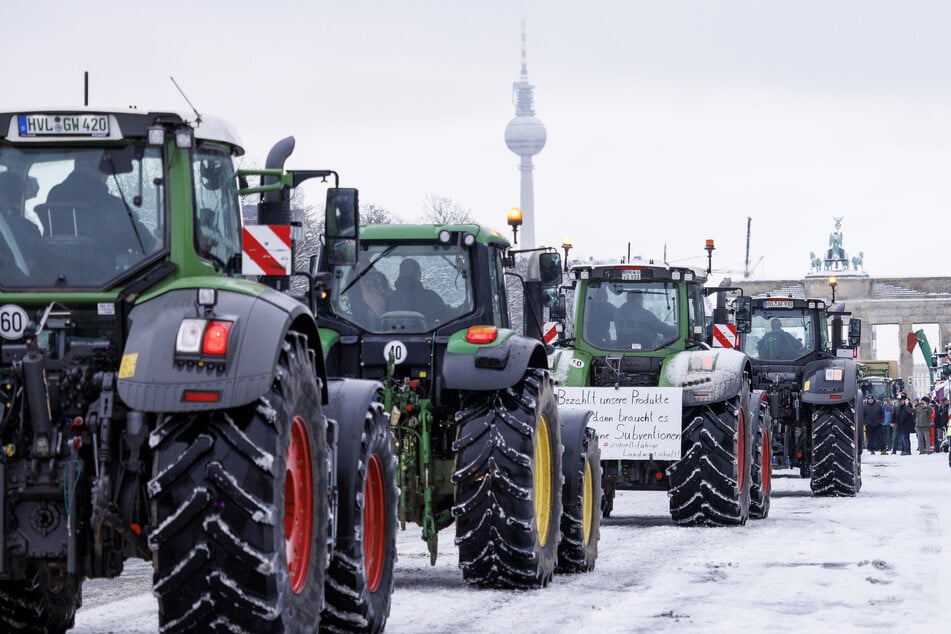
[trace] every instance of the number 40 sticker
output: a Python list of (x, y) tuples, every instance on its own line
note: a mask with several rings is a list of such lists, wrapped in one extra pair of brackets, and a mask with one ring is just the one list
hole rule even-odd
[(27, 312), (21, 307), (16, 305), (4, 305), (0, 307), (0, 337), (9, 340), (17, 340), (22, 338), (24, 331), (29, 320)]
[(399, 365), (405, 361), (407, 356), (407, 349), (405, 344), (398, 340), (394, 340), (385, 344), (383, 351), (384, 360), (388, 362), (392, 354), (393, 360), (395, 365)]

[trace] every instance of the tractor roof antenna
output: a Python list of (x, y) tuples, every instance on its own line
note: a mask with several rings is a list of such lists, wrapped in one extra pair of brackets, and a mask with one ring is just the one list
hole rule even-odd
[(84, 106), (89, 106), (89, 76), (88, 71), (84, 71)]
[(174, 77), (170, 76), (170, 79), (185, 100), (195, 113), (196, 117), (196, 125), (201, 125), (201, 115), (187, 97), (183, 91), (174, 79)]

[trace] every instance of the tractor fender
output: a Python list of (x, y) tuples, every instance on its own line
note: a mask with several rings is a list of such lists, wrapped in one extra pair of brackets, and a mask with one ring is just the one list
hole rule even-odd
[(496, 340), (489, 344), (473, 344), (466, 341), (466, 331), (461, 331), (453, 334), (450, 338), (443, 358), (442, 373), (443, 386), (448, 389), (489, 391), (511, 387), (523, 379), (528, 368), (549, 369), (545, 349), (540, 341), (500, 328)]
[[(855, 362), (850, 359), (838, 358), (831, 358), (810, 362), (804, 366), (803, 377), (802, 402), (817, 404), (839, 404), (854, 401), (857, 394), (857, 368)], [(827, 370), (833, 370), (830, 376), (827, 380)], [(841, 378), (837, 379), (838, 374), (837, 370), (841, 370)]]
[[(565, 469), (576, 469), (579, 457), (583, 455), (583, 451), (586, 428), (590, 419), (594, 413), (588, 410), (560, 408), (558, 413), (561, 424), (561, 435), (564, 452), (563, 465)], [(564, 499), (574, 500), (580, 493), (579, 488), (581, 482), (575, 478), (565, 477), (565, 492)]]
[(590, 366), (593, 356), (585, 351), (569, 348), (556, 348), (548, 357), (548, 361), (551, 372), (551, 376), (555, 385), (572, 386), (584, 386), (588, 384)]
[(732, 348), (715, 348), (704, 350), (693, 350), (678, 352), (665, 359), (660, 378), (660, 387), (681, 387), (684, 407), (723, 401), (732, 398), (742, 391), (744, 382), (751, 376), (750, 362), (746, 354)]
[[(218, 288), (216, 305), (207, 311), (196, 304), (196, 288), (179, 288), (146, 300), (134, 307), (129, 314), (129, 328), (117, 381), (119, 398), (131, 409), (149, 412), (177, 412), (222, 409), (249, 404), (265, 393), (273, 382), (279, 353), (287, 332), (293, 330), (308, 336), (308, 344), (314, 352), (315, 369), (322, 388), (324, 403), (327, 399), (324, 364), (316, 322), (307, 307), (290, 297), (267, 287), (255, 287), (256, 295)], [(175, 359), (176, 339), (181, 321), (189, 318), (219, 319), (233, 321), (224, 363), (202, 364)], [(185, 389), (219, 393), (215, 402), (185, 402)]]

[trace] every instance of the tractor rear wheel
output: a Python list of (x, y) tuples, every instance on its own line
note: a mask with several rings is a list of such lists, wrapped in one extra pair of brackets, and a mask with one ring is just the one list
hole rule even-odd
[(595, 430), (585, 427), (580, 447), (565, 439), (563, 462), (565, 481), (563, 492), (563, 513), (561, 519), (561, 541), (559, 545), (557, 572), (562, 573), (586, 572), (594, 570), (598, 552), (599, 531), (602, 503), (600, 499), (601, 491), (601, 474), (600, 451)]
[(452, 479), (455, 486), (455, 501), (452, 511), (457, 526), (455, 542), (459, 548), (459, 559), (465, 581), (480, 586), (507, 588), (532, 588), (546, 585), (552, 576), (557, 559), (562, 486), (562, 448), (558, 412), (547, 372), (531, 369), (516, 386), (494, 392), (473, 395), (458, 415), (458, 432), (453, 448), (456, 453), (455, 469)]
[(749, 518), (754, 519), (764, 519), (768, 516), (770, 505), (772, 455), (771, 448), (771, 438), (769, 432), (769, 425), (759, 424), (754, 436), (755, 440), (752, 450), (752, 456)]
[(149, 536), (150, 547), (155, 551), (153, 589), (158, 598), (160, 629), (164, 632), (188, 630), (272, 632), (315, 631), (320, 621), (328, 547), (329, 505), (328, 484), (329, 466), (326, 423), (321, 411), (320, 389), (315, 371), (315, 357), (304, 336), (291, 333), (283, 344), (271, 389), (254, 404), (230, 410), (174, 414), (163, 417), (151, 440), (155, 447), (153, 479), (148, 483), (154, 529)]
[(51, 585), (49, 574), (44, 564), (30, 564), (27, 568), (27, 575), (22, 579), (0, 581), (0, 631), (44, 634), (49, 633), (57, 634), (65, 632), (73, 626), (76, 611), (81, 605), (81, 582), (72, 575), (66, 575), (62, 581)]
[[(335, 548), (328, 571), (325, 606), (320, 631), (382, 632), (390, 610), (396, 553), (398, 491), (396, 458), (388, 421), (380, 403), (373, 402), (366, 413), (362, 428), (351, 430), (341, 428), (338, 450), (338, 493), (340, 501)], [(350, 504), (352, 508), (344, 509), (343, 504)], [(347, 422), (340, 421), (344, 428)]]
[(693, 408), (684, 413), (691, 419), (682, 436), (682, 458), (668, 469), (670, 484), (670, 511), (673, 521), (678, 524), (743, 525), (748, 520), (750, 501), (750, 448), (752, 437), (746, 421), (749, 404), (749, 388), (747, 383), (740, 394), (726, 401)]
[(842, 405), (817, 407), (813, 414), (811, 476), (810, 488), (816, 496), (854, 496), (859, 492), (861, 485), (858, 442), (854, 408), (852, 402)]

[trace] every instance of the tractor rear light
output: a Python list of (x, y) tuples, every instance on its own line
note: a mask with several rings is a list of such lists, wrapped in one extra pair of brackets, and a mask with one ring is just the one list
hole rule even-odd
[(200, 319), (182, 319), (176, 339), (176, 353), (193, 354), (199, 353), (201, 349), (202, 337), (205, 328), (206, 320)]
[(467, 330), (466, 337), (466, 342), (473, 344), (488, 344), (493, 342), (496, 340), (498, 332), (496, 326), (472, 326)]
[(165, 133), (165, 129), (160, 126), (154, 126), (149, 128), (148, 129), (148, 143), (151, 145), (161, 145), (164, 143)]
[(843, 381), (843, 368), (825, 368), (825, 381)]
[(226, 355), (229, 335), (233, 322), (227, 321), (213, 320), (208, 323), (204, 331), (202, 342), (202, 353), (206, 355), (221, 356)]
[(195, 390), (185, 390), (183, 393), (183, 401), (193, 403), (216, 403), (220, 401), (221, 395), (219, 391)]

